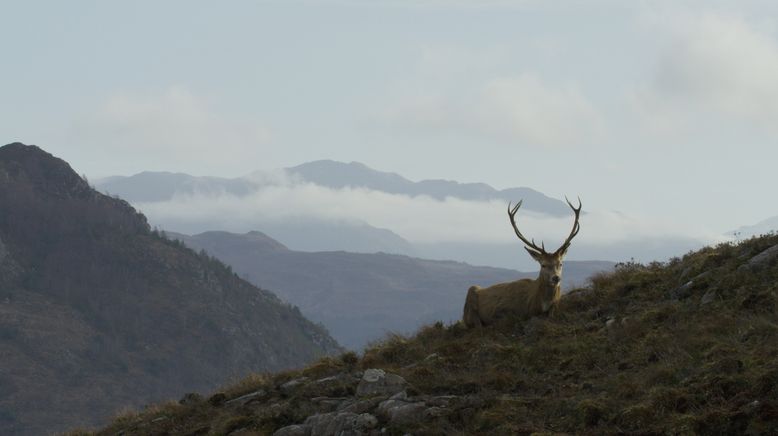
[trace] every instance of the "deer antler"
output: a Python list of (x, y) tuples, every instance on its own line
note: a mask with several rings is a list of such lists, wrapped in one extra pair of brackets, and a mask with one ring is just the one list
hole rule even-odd
[(582, 206), (581, 202), (580, 197), (578, 197), (579, 205), (576, 209), (571, 203), (567, 197), (565, 197), (567, 203), (574, 212), (575, 216), (575, 220), (570, 234), (566, 240), (554, 254), (564, 253), (569, 247), (573, 238), (577, 235), (580, 229), (579, 218)]
[(521, 206), (524, 200), (520, 200), (515, 207), (511, 208), (511, 203), (509, 203), (508, 209), (508, 213), (511, 223), (516, 234), (519, 239), (523, 242), (530, 248), (540, 253), (547, 254), (545, 250), (543, 242), (541, 240), (541, 246), (539, 247), (535, 244), (533, 238), (531, 241), (524, 237), (519, 230), (515, 221), (515, 216), (518, 210)]

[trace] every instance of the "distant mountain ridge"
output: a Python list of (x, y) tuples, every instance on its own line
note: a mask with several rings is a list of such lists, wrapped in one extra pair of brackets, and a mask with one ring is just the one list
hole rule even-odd
[(729, 235), (738, 237), (740, 239), (763, 235), (778, 232), (778, 216), (774, 216), (763, 220), (755, 224), (742, 226), (737, 229), (726, 233)]
[[(206, 251), (229, 265), (239, 274), (256, 285), (273, 289), (283, 298), (299, 307), (306, 316), (323, 324), (340, 343), (353, 349), (360, 349), (369, 342), (382, 338), (389, 332), (411, 332), (424, 323), (439, 320), (451, 320), (460, 318), (467, 288), (473, 284), (486, 285), (529, 277), (534, 278), (538, 272), (519, 272), (514, 270), (470, 265), (461, 262), (428, 260), (399, 255), (338, 252), (319, 252), (309, 253), (290, 250), (261, 232), (237, 234), (220, 231), (213, 231), (191, 236), (168, 232), (169, 237), (180, 240), (194, 249)], [(612, 269), (613, 262), (566, 262), (564, 285), (582, 284), (594, 273)]]
[(35, 146), (13, 143), (0, 148), (0, 357), (0, 435), (48, 434), (69, 427), (95, 425), (124, 407), (136, 407), (154, 400), (179, 396), (197, 386), (213, 388), (250, 372), (287, 369), (342, 350), (324, 329), (302, 317), (299, 310), (282, 302), (272, 293), (250, 285), (217, 260), (197, 253), (151, 230), (145, 217), (124, 201), (97, 193), (63, 161)]
[[(554, 216), (566, 216), (570, 210), (563, 201), (551, 198), (533, 189), (521, 187), (498, 190), (484, 183), (462, 183), (446, 180), (425, 180), (413, 182), (395, 173), (378, 171), (358, 162), (345, 163), (329, 160), (319, 160), (284, 169), (290, 180), (303, 181), (334, 189), (353, 188), (364, 188), (394, 194), (413, 196), (425, 195), (440, 200), (450, 197), (475, 201), (502, 200), (508, 202), (524, 199), (526, 209)], [(102, 192), (118, 195), (129, 202), (153, 202), (169, 200), (176, 194), (215, 194), (226, 193), (243, 197), (272, 182), (262, 177), (245, 177), (229, 178), (196, 176), (180, 173), (146, 171), (130, 176), (113, 176), (95, 181), (97, 188)]]
[(319, 160), (288, 168), (289, 173), (296, 175), (309, 182), (336, 189), (347, 187), (362, 187), (383, 192), (413, 196), (425, 195), (440, 200), (450, 197), (474, 201), (482, 201), (499, 200), (515, 202), (524, 198), (526, 209), (554, 216), (566, 216), (569, 212), (569, 208), (563, 201), (551, 198), (531, 188), (521, 187), (498, 190), (485, 183), (463, 183), (447, 180), (425, 180), (413, 182), (395, 173), (377, 171), (359, 162), (346, 163), (329, 160)]
[[(528, 188), (512, 188), (499, 191), (483, 183), (459, 183), (454, 181), (436, 180), (411, 181), (397, 174), (375, 170), (357, 162), (346, 163), (322, 160), (287, 168), (278, 173), (257, 172), (244, 177), (231, 178), (194, 176), (182, 173), (160, 172), (144, 172), (129, 176), (114, 176), (98, 180), (94, 183), (101, 192), (119, 197), (145, 209), (177, 199), (185, 202), (187, 196), (201, 196), (219, 198), (225, 194), (239, 198), (247, 198), (263, 189), (285, 184), (310, 184), (336, 190), (347, 188), (367, 189), (390, 194), (414, 197), (424, 196), (440, 200), (451, 198), (473, 201), (501, 200), (506, 202), (524, 198), (526, 209), (552, 216), (566, 216), (570, 210), (565, 203)], [(237, 232), (258, 229), (296, 250), (309, 251), (343, 250), (360, 253), (383, 252), (415, 256), (420, 254), (415, 245), (389, 229), (376, 227), (366, 222), (355, 220), (340, 220), (304, 215), (279, 220), (260, 214), (253, 218), (256, 222), (235, 224), (223, 216), (200, 215), (184, 219), (171, 215), (152, 216), (155, 225), (173, 231), (190, 234), (217, 229)]]

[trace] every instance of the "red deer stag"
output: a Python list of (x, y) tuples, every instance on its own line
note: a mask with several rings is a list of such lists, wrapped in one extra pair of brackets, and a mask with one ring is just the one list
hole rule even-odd
[(524, 237), (517, 227), (515, 216), (522, 204), (522, 200), (514, 207), (508, 206), (508, 215), (516, 235), (526, 245), (525, 250), (542, 266), (537, 279), (523, 279), (512, 282), (498, 284), (485, 288), (473, 285), (468, 291), (464, 308), (463, 321), (467, 327), (476, 327), (492, 324), (501, 314), (515, 314), (524, 319), (543, 314), (553, 313), (560, 299), (560, 288), (563, 259), (573, 239), (580, 230), (579, 217), (581, 209), (581, 202), (579, 197), (579, 205), (576, 209), (566, 197), (567, 203), (574, 212), (575, 220), (570, 234), (561, 246), (553, 253), (546, 252), (543, 242), (539, 248), (532, 240)]

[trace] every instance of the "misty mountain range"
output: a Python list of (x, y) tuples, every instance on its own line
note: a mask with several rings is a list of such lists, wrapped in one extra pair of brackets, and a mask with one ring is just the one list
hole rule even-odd
[[(505, 243), (466, 241), (445, 241), (431, 242), (409, 241), (388, 228), (381, 228), (363, 220), (327, 217), (311, 213), (275, 219), (266, 216), (267, 210), (284, 206), (271, 203), (248, 216), (235, 217), (201, 212), (229, 196), (239, 201), (259, 192), (283, 185), (303, 183), (334, 190), (361, 189), (384, 194), (433, 199), (437, 201), (448, 199), (475, 202), (497, 201), (506, 203), (524, 198), (523, 210), (536, 216), (563, 219), (571, 213), (564, 201), (552, 198), (527, 187), (498, 190), (482, 183), (462, 183), (440, 180), (411, 181), (395, 173), (376, 171), (358, 162), (346, 163), (324, 160), (307, 163), (275, 172), (257, 172), (238, 178), (200, 177), (180, 173), (146, 172), (127, 177), (119, 176), (96, 180), (96, 187), (103, 192), (119, 196), (144, 211), (154, 224), (165, 230), (190, 234), (216, 230), (223, 230), (241, 233), (257, 229), (294, 250), (315, 252), (340, 250), (361, 253), (383, 252), (431, 259), (463, 261), (472, 264), (532, 271), (537, 265), (521, 250), (521, 246), (514, 238), (505, 218)], [(577, 241), (570, 253), (570, 259), (622, 261), (634, 258), (640, 261), (661, 259), (702, 246), (703, 242), (692, 238), (652, 235), (604, 244), (596, 244)], [(181, 207), (174, 201), (189, 196), (201, 196), (198, 209), (191, 212), (169, 213)]]
[(774, 216), (763, 220), (755, 224), (751, 225), (742, 226), (735, 230), (728, 232), (729, 235), (737, 237), (739, 239), (743, 239), (755, 236), (778, 232), (778, 216)]
[[(514, 201), (525, 199), (525, 209), (553, 216), (566, 216), (569, 212), (568, 206), (562, 201), (551, 198), (533, 189), (522, 187), (498, 190), (484, 183), (462, 183), (446, 180), (425, 180), (414, 182), (394, 173), (378, 171), (357, 162), (345, 163), (329, 160), (319, 160), (284, 169), (284, 173), (299, 182), (307, 182), (334, 189), (347, 188), (365, 188), (388, 193), (412, 196), (427, 196), (441, 200), (450, 197), (466, 200), (485, 201), (493, 200)], [(96, 187), (101, 191), (115, 194), (132, 203), (170, 200), (175, 194), (212, 194), (227, 193), (239, 196), (244, 196), (274, 181), (257, 172), (245, 177), (233, 178), (199, 177), (181, 173), (155, 172), (143, 172), (129, 177), (115, 176), (97, 180)]]
[[(260, 232), (237, 234), (225, 232), (208, 232), (192, 236), (167, 232), (168, 237), (180, 240), (193, 249), (204, 250), (232, 267), (234, 271), (255, 285), (270, 289), (287, 301), (299, 307), (305, 316), (324, 325), (338, 342), (347, 347), (357, 350), (389, 333), (411, 333), (423, 324), (438, 321), (454, 321), (460, 319), (467, 288), (475, 284), (484, 285), (536, 277), (536, 272), (522, 272), (500, 268), (472, 266), (461, 262), (424, 260), (401, 255), (354, 253), (339, 251), (314, 253), (294, 251)], [(571, 262), (565, 264), (564, 288), (583, 283), (594, 273), (612, 269), (613, 264), (609, 262)]]

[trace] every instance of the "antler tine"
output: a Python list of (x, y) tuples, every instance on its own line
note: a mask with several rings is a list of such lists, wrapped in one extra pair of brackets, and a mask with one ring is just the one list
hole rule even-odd
[(524, 200), (520, 200), (515, 207), (511, 208), (511, 203), (509, 203), (508, 208), (508, 214), (513, 228), (518, 238), (523, 242), (530, 248), (538, 252), (542, 253), (546, 253), (543, 242), (541, 240), (541, 247), (539, 247), (535, 244), (534, 239), (530, 240), (523, 236), (519, 230), (515, 221), (515, 216), (518, 210), (521, 206)]
[(570, 246), (572, 240), (578, 233), (580, 229), (580, 225), (579, 220), (582, 204), (579, 196), (578, 199), (579, 204), (578, 208), (574, 207), (567, 197), (565, 197), (567, 203), (574, 212), (575, 217), (574, 223), (571, 232), (569, 236), (555, 253), (556, 254), (563, 252)]

